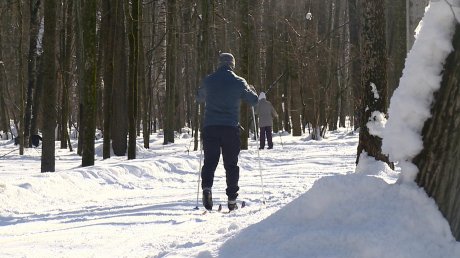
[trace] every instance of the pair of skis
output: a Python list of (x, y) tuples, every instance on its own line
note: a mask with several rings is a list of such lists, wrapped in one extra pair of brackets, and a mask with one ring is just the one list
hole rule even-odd
[[(217, 210), (217, 212), (225, 214), (227, 214), (236, 210), (240, 208), (242, 208), (246, 207), (246, 205), (245, 201), (242, 201), (241, 203), (241, 207), (239, 207), (233, 210), (225, 210), (225, 212), (222, 208), (222, 204), (219, 204), (219, 206)], [(213, 211), (211, 210), (206, 210), (201, 214), (204, 215), (208, 213)]]

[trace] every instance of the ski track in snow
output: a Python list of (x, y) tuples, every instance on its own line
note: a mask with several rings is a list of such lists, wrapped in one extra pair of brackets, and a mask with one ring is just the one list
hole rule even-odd
[[(161, 145), (162, 137), (153, 135), (149, 150), (138, 148), (138, 159), (129, 161), (124, 157), (114, 157), (104, 162), (99, 154), (93, 167), (80, 168), (80, 156), (65, 150), (56, 149), (56, 173), (40, 173), (40, 150), (28, 149), (22, 158), (15, 152), (0, 160), (0, 201), (3, 205), (0, 210), (0, 257), (39, 257), (60, 256), (67, 257), (82, 256), (86, 257), (99, 256), (108, 250), (117, 257), (185, 257), (200, 254), (216, 255), (223, 242), (248, 226), (261, 221), (309, 189), (320, 177), (351, 173), (354, 169), (357, 135), (342, 133), (330, 133), (330, 138), (318, 142), (290, 136), (274, 137), (275, 149), (257, 151), (257, 142), (250, 140), (249, 150), (241, 152), (239, 161), (240, 169), (240, 201), (246, 201), (247, 207), (228, 214), (213, 212), (204, 215), (199, 190), (199, 210), (195, 210), (197, 195), (197, 185), (200, 151), (186, 151), (192, 139), (182, 138), (170, 145)], [(214, 209), (221, 203), (226, 211), (225, 180), (222, 160), (217, 169), (213, 189)], [(17, 148), (11, 142), (3, 141), (0, 146), (0, 155)], [(265, 191), (263, 196), (259, 171), (262, 171)], [(261, 204), (264, 195), (266, 200), (266, 205)], [(102, 143), (98, 140), (98, 151)]]

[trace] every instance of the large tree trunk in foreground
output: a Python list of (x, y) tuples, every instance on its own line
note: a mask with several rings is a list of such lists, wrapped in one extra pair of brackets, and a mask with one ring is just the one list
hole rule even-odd
[(460, 144), (460, 66), (457, 65), (460, 63), (460, 25), (457, 24), (453, 42), (454, 50), (448, 57), (444, 68), (443, 77), (440, 90), (435, 93), (435, 97), (434, 104), (431, 111), (432, 115), (431, 119), (426, 121), (422, 132), (424, 149), (418, 156), (414, 158), (414, 163), (419, 169), (416, 181), (419, 186), (423, 187), (429, 196), (433, 197), (443, 214), (449, 222), (453, 235), (460, 242)]
[(390, 167), (394, 167), (389, 161), (388, 156), (384, 155), (381, 150), (382, 140), (380, 136), (371, 134), (367, 125), (370, 121), (375, 120), (375, 112), (386, 113), (387, 84), (386, 75), (386, 70), (387, 58), (386, 54), (384, 0), (378, 0), (376, 1), (365, 1), (362, 3), (363, 7), (363, 17), (362, 36), (361, 40), (362, 44), (361, 58), (362, 64), (362, 75), (361, 86), (364, 90), (361, 111), (363, 115), (361, 119), (359, 140), (358, 149), (357, 163), (359, 162), (360, 154), (364, 152), (378, 160), (388, 163)]

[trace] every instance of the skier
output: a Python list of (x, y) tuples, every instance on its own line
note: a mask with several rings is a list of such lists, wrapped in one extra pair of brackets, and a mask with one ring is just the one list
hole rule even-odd
[(256, 111), (259, 117), (260, 139), (260, 144), (259, 149), (264, 149), (265, 145), (265, 139), (267, 139), (268, 145), (268, 149), (273, 149), (272, 132), (273, 121), (273, 117), (279, 117), (276, 111), (270, 102), (266, 98), (266, 94), (262, 91), (259, 96), (259, 101), (257, 106)]
[(212, 189), (215, 171), (219, 161), (221, 152), (226, 173), (226, 184), (227, 182), (226, 194), (228, 198), (228, 209), (233, 210), (237, 208), (236, 199), (238, 195), (239, 185), (238, 187), (239, 176), (238, 157), (240, 150), (240, 129), (239, 125), (240, 101), (242, 100), (253, 106), (257, 104), (258, 98), (254, 87), (248, 85), (245, 79), (236, 75), (233, 71), (235, 67), (235, 60), (232, 54), (228, 53), (221, 53), (219, 56), (219, 67), (215, 72), (207, 76), (203, 81), (197, 93), (196, 98), (198, 102), (204, 102), (205, 106), (202, 136), (203, 137), (204, 163), (201, 174), (202, 180), (203, 199), (202, 199), (204, 207), (208, 210), (212, 210)]

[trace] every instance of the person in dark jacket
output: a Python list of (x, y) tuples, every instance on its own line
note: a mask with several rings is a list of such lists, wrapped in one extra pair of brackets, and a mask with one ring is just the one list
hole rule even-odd
[(278, 116), (277, 112), (272, 105), (266, 98), (266, 94), (262, 91), (259, 96), (259, 101), (257, 106), (256, 111), (259, 117), (260, 139), (260, 145), (259, 149), (264, 149), (265, 145), (265, 139), (267, 139), (268, 145), (268, 149), (272, 149), (273, 147), (272, 134), (273, 118)]
[(257, 94), (252, 86), (249, 86), (245, 79), (236, 75), (233, 71), (235, 67), (235, 60), (232, 54), (228, 53), (223, 53), (219, 55), (219, 67), (215, 72), (207, 76), (203, 81), (197, 93), (197, 102), (205, 102), (203, 128), (203, 136), (204, 164), (201, 171), (203, 196), (203, 205), (208, 210), (212, 210), (212, 189), (215, 171), (222, 153), (224, 166), (226, 173), (226, 184), (227, 182), (226, 194), (228, 198), (228, 209), (232, 210), (237, 208), (236, 201), (238, 195), (239, 185), (238, 187), (239, 176), (238, 157), (240, 150), (240, 130), (239, 125), (240, 103), (242, 100), (253, 106), (257, 105), (258, 99)]
[[(39, 135), (32, 135), (31, 138), (31, 144), (33, 145), (29, 147), (35, 146), (33, 147), (38, 147), (40, 143), (41, 140), (42, 142), (42, 137)], [(19, 136), (14, 138), (14, 145), (19, 145), (20, 141), (20, 137)]]

